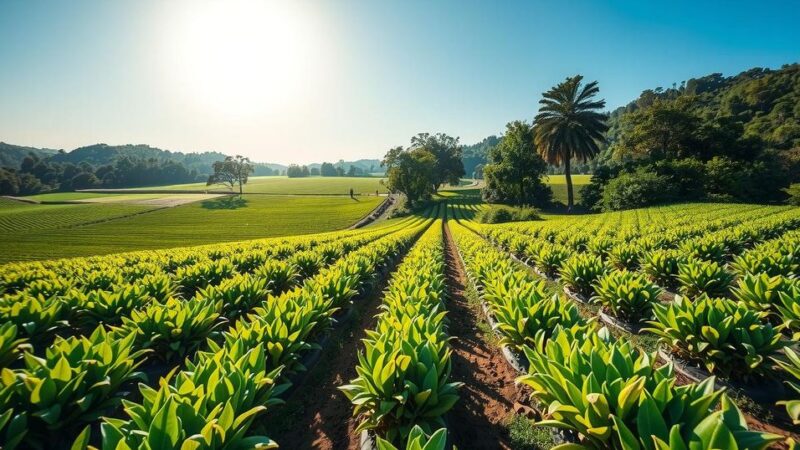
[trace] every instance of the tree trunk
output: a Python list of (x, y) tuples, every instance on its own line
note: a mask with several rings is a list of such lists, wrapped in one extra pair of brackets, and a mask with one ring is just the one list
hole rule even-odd
[(574, 201), (573, 188), (571, 176), (570, 159), (568, 154), (565, 160), (565, 178), (567, 187), (568, 201), (568, 212), (571, 212), (573, 207)]
[(522, 207), (525, 200), (525, 198), (524, 181), (521, 181), (519, 185), (520, 191), (520, 196), (518, 204), (518, 206)]

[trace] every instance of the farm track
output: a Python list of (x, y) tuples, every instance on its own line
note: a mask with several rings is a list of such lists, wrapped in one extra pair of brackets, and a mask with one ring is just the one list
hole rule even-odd
[(486, 449), (511, 449), (506, 423), (518, 401), (524, 400), (525, 395), (515, 384), (516, 372), (512, 369), (493, 345), (487, 341), (480, 327), (481, 317), (478, 305), (471, 304), (466, 295), (467, 279), (446, 221), (444, 227), (446, 258), (446, 274), (449, 291), (448, 302), (448, 314), (450, 321), (448, 333), (454, 338), (451, 342), (453, 350), (453, 380), (465, 383), (460, 390), (461, 398), (447, 416), (448, 427), (455, 445), (459, 448)]
[(352, 404), (338, 388), (357, 376), (358, 353), (367, 331), (375, 327), (383, 293), (391, 279), (391, 272), (404, 260), (402, 256), (390, 268), (367, 298), (354, 302), (353, 319), (332, 331), (329, 344), (325, 350), (320, 361), (315, 365), (295, 394), (287, 399), (286, 405), (276, 408), (275, 417), (267, 417), (267, 421), (272, 424), (279, 423), (278, 429), (269, 429), (269, 436), (286, 449), (318, 449), (322, 450), (343, 449), (359, 450), (361, 438), (356, 434), (357, 418), (352, 416)]

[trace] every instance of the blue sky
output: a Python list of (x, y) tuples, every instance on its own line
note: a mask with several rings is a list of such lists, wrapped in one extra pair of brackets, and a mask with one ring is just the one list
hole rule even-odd
[(507, 121), (534, 117), (541, 92), (576, 72), (598, 82), (610, 109), (628, 103), (643, 90), (718, 71), (728, 75), (756, 66), (776, 68), (800, 60), (800, 1), (685, 1), (665, 3), (642, 1), (369, 1), (365, 0), (227, 1), (44, 1), (0, 0), (0, 140), (10, 143), (68, 149), (99, 142), (112, 144), (143, 143), (180, 151), (214, 150), (245, 154), (258, 161), (304, 162), (381, 156), (389, 147), (405, 144), (414, 133), (443, 131), (469, 144), (502, 131)]

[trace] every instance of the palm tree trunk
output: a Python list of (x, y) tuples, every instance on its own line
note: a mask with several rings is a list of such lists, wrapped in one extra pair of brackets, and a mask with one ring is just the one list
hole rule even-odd
[(569, 154), (565, 159), (565, 178), (567, 187), (568, 201), (568, 212), (571, 212), (574, 202), (574, 198), (572, 181), (571, 176), (570, 161)]

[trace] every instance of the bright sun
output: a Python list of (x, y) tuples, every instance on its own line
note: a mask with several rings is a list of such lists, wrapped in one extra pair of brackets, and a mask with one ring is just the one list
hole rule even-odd
[(172, 15), (163, 54), (168, 77), (172, 79), (176, 88), (199, 106), (233, 116), (250, 115), (281, 110), (302, 94), (314, 69), (316, 49), (313, 40), (313, 29), (291, 2), (232, 0), (233, 1), (193, 2)]

